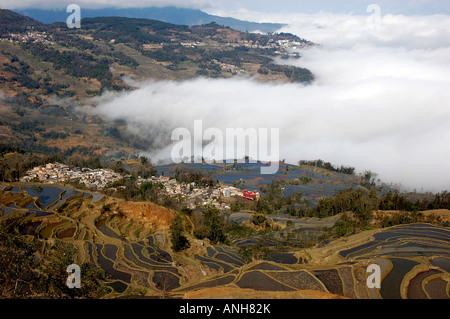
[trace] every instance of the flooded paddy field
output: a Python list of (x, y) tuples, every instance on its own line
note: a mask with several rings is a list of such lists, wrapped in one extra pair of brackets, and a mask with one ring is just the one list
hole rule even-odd
[(416, 266), (420, 263), (407, 259), (399, 258), (389, 258), (389, 260), (392, 264), (392, 268), (388, 275), (383, 279), (380, 292), (381, 296), (386, 299), (401, 299), (401, 291), (400, 289), (402, 281), (406, 274), (412, 270)]
[(442, 276), (431, 276), (428, 278), (433, 277), (432, 279), (428, 280), (426, 280), (424, 289), (427, 295), (430, 299), (450, 299), (449, 289), (448, 285), (448, 281), (443, 279)]
[(249, 271), (244, 274), (236, 283), (240, 288), (244, 288), (257, 290), (262, 291), (294, 291), (295, 289), (286, 285), (285, 285), (278, 281), (272, 278), (263, 272), (259, 271)]
[(345, 250), (339, 252), (341, 256), (348, 259), (363, 259), (368, 256), (398, 255), (399, 256), (427, 256), (439, 255), (450, 256), (450, 230), (446, 228), (437, 227), (425, 224), (412, 224), (393, 227), (387, 230), (383, 230), (373, 235), (374, 239), (364, 244)]
[(103, 195), (92, 193), (85, 191), (73, 189), (71, 186), (55, 185), (50, 185), (34, 183), (15, 183), (13, 184), (1, 184), (0, 193), (0, 208), (5, 207), (36, 211), (44, 211), (57, 208), (63, 204), (67, 200), (75, 196), (84, 197), (92, 196), (92, 202), (102, 199)]
[[(266, 216), (282, 226), (282, 230), (272, 236), (265, 237), (256, 235), (248, 238), (231, 239), (230, 245), (213, 245), (205, 240), (190, 239), (192, 247), (181, 254), (172, 251), (169, 230), (155, 230), (120, 214), (114, 208), (109, 212), (103, 212), (102, 207), (119, 200), (62, 186), (52, 186), (42, 185), (42, 190), (31, 184), (0, 185), (0, 219), (7, 219), (15, 216), (22, 219), (21, 233), (26, 234), (36, 233), (47, 243), (57, 240), (75, 245), (79, 249), (78, 257), (80, 261), (101, 267), (110, 277), (106, 282), (110, 289), (108, 297), (113, 298), (134, 295), (143, 290), (150, 296), (167, 296), (179, 299), (189, 292), (220, 287), (240, 288), (274, 292), (296, 292), (308, 290), (351, 298), (379, 298), (392, 299), (399, 298), (420, 299), (449, 298), (450, 266), (450, 228), (424, 224), (412, 224), (374, 230), (324, 242), (320, 245), (307, 248), (298, 244), (295, 239), (283, 235), (284, 230), (297, 231), (303, 236), (334, 225), (340, 216), (323, 219), (313, 218), (297, 218), (284, 214)], [(368, 265), (375, 263), (380, 266), (382, 275), (381, 289), (369, 289), (366, 284)], [(262, 242), (267, 250), (248, 264), (242, 251)], [(251, 220), (253, 214), (244, 212), (230, 215), (230, 219), (241, 223)], [(256, 169), (248, 165), (249, 172)], [(48, 244), (43, 246), (43, 250), (48, 249)], [(211, 170), (217, 169), (213, 164)], [(42, 205), (36, 204), (38, 199)]]
[[(449, 272), (450, 268), (450, 229), (426, 224), (408, 224), (381, 230), (373, 235), (367, 242), (339, 252), (340, 256), (347, 260), (355, 260), (361, 262), (375, 259), (379, 263), (388, 263), (387, 267), (383, 265), (384, 273), (380, 289), (376, 292), (378, 297), (388, 299), (397, 299), (404, 298), (419, 299), (448, 298), (449, 294), (450, 282)], [(431, 275), (434, 280), (428, 291), (424, 289)]]
[(432, 270), (425, 271), (417, 274), (410, 282), (408, 287), (407, 296), (408, 299), (428, 299), (428, 297), (426, 293), (423, 289), (423, 283), (425, 279), (431, 276), (442, 273), (440, 270), (434, 269), (430, 269)]
[[(448, 239), (449, 229), (425, 224), (412, 224), (399, 226), (381, 230), (368, 237), (366, 243), (354, 245), (337, 253), (341, 261), (329, 266), (316, 266), (299, 262), (293, 263), (283, 260), (262, 261), (249, 267), (245, 265), (240, 267), (227, 258), (228, 274), (234, 266), (238, 272), (235, 281), (230, 277), (223, 281), (210, 280), (204, 285), (189, 287), (195, 289), (214, 286), (235, 287), (253, 289), (259, 291), (282, 291), (311, 290), (327, 292), (350, 298), (398, 299), (402, 298), (419, 299), (449, 299), (450, 277), (449, 269), (450, 265), (450, 243)], [(381, 268), (381, 289), (369, 288), (366, 282), (368, 277), (367, 266), (373, 263), (378, 264)], [(204, 256), (196, 256), (206, 266), (218, 261), (219, 251), (213, 247), (208, 247)], [(255, 244), (259, 238), (234, 241), (232, 246), (227, 248), (229, 254), (238, 253), (237, 247)], [(325, 252), (328, 245), (316, 248), (319, 252)], [(223, 267), (218, 267), (219, 271), (225, 272)], [(294, 252), (294, 259), (299, 256)]]
[[(121, 294), (138, 285), (156, 290), (161, 289), (170, 290), (180, 287), (180, 275), (177, 268), (172, 265), (173, 259), (170, 253), (155, 244), (157, 240), (151, 235), (138, 242), (129, 242), (124, 234), (112, 225), (108, 218), (99, 218), (91, 219), (92, 214), (96, 214), (94, 209), (100, 210), (97, 202), (103, 199), (104, 195), (78, 190), (69, 186), (28, 183), (15, 183), (14, 185), (0, 184), (0, 219), (6, 219), (12, 217), (22, 218), (22, 225), (19, 230), (24, 235), (32, 231), (45, 240), (57, 239), (67, 243), (84, 242), (78, 246), (80, 258), (92, 265), (100, 266), (109, 276), (108, 283), (112, 294)], [(71, 214), (65, 210), (72, 210), (85, 209), (82, 213)], [(138, 228), (126, 226), (129, 232), (135, 234)]]

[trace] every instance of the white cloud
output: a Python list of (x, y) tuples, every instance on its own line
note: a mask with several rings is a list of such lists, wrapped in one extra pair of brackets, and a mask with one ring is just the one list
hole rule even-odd
[(276, 1), (270, 0), (218, 0), (213, 2), (217, 5), (206, 10), (215, 14), (220, 13), (221, 15), (234, 16), (236, 11), (242, 13), (252, 11), (250, 10), (268, 13), (270, 15), (277, 13), (290, 13), (294, 12), (309, 13), (316, 13), (322, 11), (336, 13), (342, 13), (365, 14), (367, 6), (372, 3), (376, 3), (381, 9), (382, 13), (403, 14), (411, 15), (416, 14), (422, 15), (427, 14), (443, 13), (450, 14), (450, 6), (448, 1), (436, 0), (378, 0), (373, 2), (361, 0), (281, 0)]
[(294, 163), (301, 159), (323, 159), (339, 165), (352, 165), (358, 169), (375, 171), (383, 181), (401, 183), (408, 186), (436, 191), (450, 188), (450, 142), (450, 46), (447, 26), (450, 22), (449, 16), (423, 17), (382, 17), (388, 29), (373, 33), (363, 30), (366, 17), (348, 16), (348, 22), (342, 15), (307, 15), (284, 29), (321, 44), (322, 46), (302, 51), (302, 59), (290, 62), (309, 69), (318, 77), (313, 85), (263, 83), (247, 79), (202, 79), (180, 82), (167, 81), (141, 83), (136, 91), (118, 94), (110, 93), (99, 98), (97, 112), (111, 119), (125, 119), (133, 132), (154, 139), (163, 150), (174, 127), (192, 128), (195, 119), (203, 119), (205, 128), (216, 127), (224, 130), (228, 127), (280, 128), (281, 157)]

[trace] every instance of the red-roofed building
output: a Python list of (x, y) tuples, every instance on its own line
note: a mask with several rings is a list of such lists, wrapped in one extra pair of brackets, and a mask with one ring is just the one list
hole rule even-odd
[(244, 190), (243, 193), (243, 197), (247, 199), (254, 200), (258, 200), (260, 197), (260, 193), (257, 191), (252, 191)]

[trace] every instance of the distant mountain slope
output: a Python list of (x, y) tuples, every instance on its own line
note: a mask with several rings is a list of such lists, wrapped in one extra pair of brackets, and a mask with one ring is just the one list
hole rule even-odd
[(28, 29), (33, 28), (36, 30), (42, 31), (46, 29), (46, 25), (31, 18), (8, 10), (0, 10), (0, 37), (4, 35), (8, 35), (10, 33), (17, 33), (24, 32)]
[[(228, 17), (222, 17), (208, 14), (200, 10), (170, 7), (158, 8), (153, 6), (148, 8), (130, 8), (82, 9), (81, 12), (82, 18), (103, 17), (115, 17), (138, 18), (153, 19), (171, 23), (190, 26), (207, 24), (215, 21), (217, 24), (227, 26), (239, 31), (246, 32), (260, 31), (265, 33), (274, 32), (283, 27), (283, 24), (266, 23), (260, 23), (244, 21)], [(60, 10), (23, 9), (14, 11), (34, 19), (43, 23), (65, 22), (70, 13), (67, 13), (66, 10)]]
[(123, 79), (132, 78), (138, 81), (149, 80), (185, 80), (199, 77), (212, 78), (228, 78), (245, 75), (263, 81), (311, 83), (315, 77), (309, 70), (289, 65), (274, 64), (274, 58), (291, 58), (297, 55), (290, 50), (294, 47), (306, 47), (314, 44), (291, 34), (283, 33), (270, 35), (240, 32), (214, 23), (197, 26), (178, 25), (156, 20), (116, 17), (83, 18), (81, 29), (69, 29), (65, 23), (44, 24), (33, 19), (8, 10), (0, 10), (0, 88), (5, 98), (0, 98), (0, 105), (5, 104), (0, 122), (0, 140), (8, 140), (11, 144), (41, 154), (78, 154), (109, 153), (124, 152), (128, 154), (150, 149), (152, 145), (148, 141), (133, 137), (127, 132), (124, 123), (106, 123), (98, 118), (85, 119), (84, 115), (71, 113), (70, 105), (99, 95), (106, 90), (117, 91), (134, 89)]
[[(122, 75), (127, 75), (137, 79), (187, 79), (200, 76), (213, 77), (228, 77), (244, 73), (260, 78), (270, 80), (276, 79), (290, 82), (311, 82), (314, 78), (309, 70), (283, 65), (275, 65), (272, 61), (276, 56), (289, 57), (296, 54), (289, 51), (291, 47), (306, 46), (313, 44), (292, 34), (283, 33), (266, 35), (242, 32), (213, 23), (196, 26), (179, 25), (156, 20), (140, 18), (108, 17), (87, 18), (82, 16), (82, 29), (70, 29), (62, 22), (51, 24), (44, 24), (33, 19), (8, 10), (0, 10), (0, 30), (1, 52), (0, 83), (16, 83), (30, 90), (45, 89), (44, 95), (54, 94), (70, 87), (76, 91), (68, 92), (66, 97), (75, 96), (81, 97), (87, 91), (89, 96), (106, 88), (123, 89)], [(80, 92), (79, 78), (95, 80)]]

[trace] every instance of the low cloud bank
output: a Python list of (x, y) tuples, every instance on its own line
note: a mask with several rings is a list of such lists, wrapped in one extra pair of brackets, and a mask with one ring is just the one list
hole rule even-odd
[(301, 51), (302, 59), (287, 62), (308, 68), (318, 77), (313, 85), (266, 83), (244, 78), (224, 79), (201, 79), (179, 82), (168, 81), (140, 83), (135, 91), (120, 93), (107, 93), (97, 98), (98, 105), (94, 111), (112, 120), (122, 119), (127, 122), (129, 131), (153, 142), (155, 149), (150, 150), (154, 160), (169, 156), (171, 147), (169, 143), (172, 131), (179, 127), (192, 129), (195, 120), (203, 120), (204, 129), (212, 127), (224, 130), (228, 128), (280, 128), (280, 158), (293, 163), (301, 159), (323, 159), (338, 165), (351, 165), (360, 170), (373, 170), (384, 182), (394, 182), (419, 190), (439, 191), (450, 188), (450, 142), (450, 57), (449, 16), (426, 16), (420, 17), (382, 16), (380, 29), (369, 29), (366, 16), (348, 16), (323, 14), (297, 16), (297, 20), (286, 16), (291, 24), (282, 31), (291, 32), (320, 44), (321, 46)]

